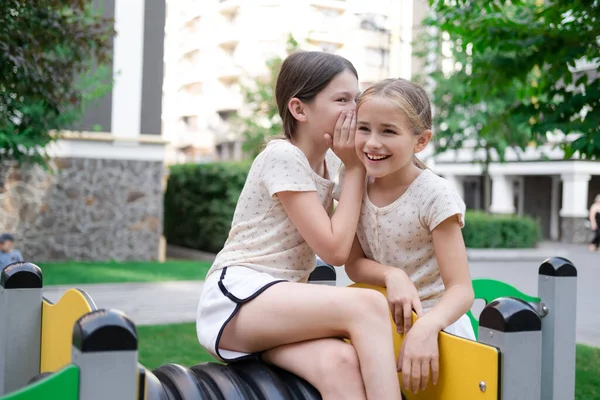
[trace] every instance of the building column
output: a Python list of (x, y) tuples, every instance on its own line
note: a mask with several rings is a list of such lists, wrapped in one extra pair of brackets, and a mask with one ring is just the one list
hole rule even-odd
[(560, 210), (559, 208), (560, 192), (560, 176), (552, 176), (551, 199), (551, 209), (550, 232), (550, 239), (554, 241), (558, 240), (560, 236), (560, 218), (559, 214)]
[(492, 195), (491, 204), (489, 210), (491, 213), (498, 214), (514, 214), (516, 210), (514, 206), (514, 186), (511, 179), (505, 175), (499, 174), (490, 175), (492, 182)]
[(589, 213), (587, 205), (588, 197), (588, 188), (591, 175), (583, 173), (567, 173), (560, 176), (563, 182), (562, 201), (562, 208), (560, 211), (560, 217), (562, 217), (561, 226), (561, 241), (571, 243), (587, 243), (590, 230), (584, 225)]
[(112, 115), (111, 121), (112, 133), (115, 137), (122, 139), (134, 139), (140, 136), (141, 130), (142, 91), (144, 50), (144, 22), (145, 0), (116, 0), (115, 5), (115, 29), (117, 33), (114, 40), (113, 61)]

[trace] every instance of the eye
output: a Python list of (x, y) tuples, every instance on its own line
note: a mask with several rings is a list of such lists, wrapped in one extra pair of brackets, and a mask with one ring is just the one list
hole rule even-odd
[(392, 134), (396, 134), (396, 132), (390, 129), (386, 129), (382, 132)]
[(346, 98), (340, 98), (337, 100), (335, 101), (342, 102), (347, 102)]
[(360, 126), (359, 125), (358, 130), (366, 132), (370, 132), (369, 131), (368, 127), (364, 126)]

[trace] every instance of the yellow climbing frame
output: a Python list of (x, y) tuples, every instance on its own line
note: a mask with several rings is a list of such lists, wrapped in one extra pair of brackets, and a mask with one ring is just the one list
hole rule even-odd
[[(500, 351), (495, 347), (441, 332), (439, 338), (440, 374), (438, 383), (434, 386), (430, 381), (427, 389), (414, 394), (403, 387), (402, 391), (408, 400), (499, 400), (500, 370)], [(393, 333), (395, 355), (398, 359), (404, 335), (398, 334), (390, 314), (391, 326)], [(352, 287), (376, 290), (386, 295), (385, 288), (364, 284), (353, 284)], [(402, 375), (398, 374), (399, 380), (402, 386)], [(413, 312), (413, 321), (417, 318)]]

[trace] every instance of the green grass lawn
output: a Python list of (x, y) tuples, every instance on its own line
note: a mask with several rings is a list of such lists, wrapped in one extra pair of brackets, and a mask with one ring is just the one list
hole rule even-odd
[[(150, 370), (167, 363), (177, 363), (188, 367), (207, 361), (215, 361), (212, 357), (202, 349), (197, 340), (195, 328), (195, 324), (191, 323), (180, 324), (151, 326), (138, 326), (139, 346), (139, 358), (141, 363)], [(582, 345), (577, 345), (576, 366), (576, 394), (575, 399), (582, 400), (600, 399), (600, 348), (594, 348)]]
[(204, 261), (168, 260), (164, 263), (154, 262), (58, 262), (36, 263), (43, 271), (43, 285), (62, 285), (104, 283), (147, 282), (187, 280), (200, 280), (204, 278), (212, 263)]

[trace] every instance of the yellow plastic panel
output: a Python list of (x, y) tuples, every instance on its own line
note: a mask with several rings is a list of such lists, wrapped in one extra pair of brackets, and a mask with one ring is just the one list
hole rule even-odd
[(42, 318), (41, 351), (40, 372), (50, 372), (59, 370), (71, 362), (72, 342), (72, 333), (75, 322), (82, 316), (96, 309), (95, 304), (86, 293), (77, 289), (68, 289), (56, 304), (53, 304), (44, 298), (42, 304)]
[[(430, 380), (427, 390), (419, 391), (416, 395), (406, 389), (402, 390), (408, 400), (499, 400), (500, 360), (500, 354), (497, 348), (442, 332), (439, 337), (440, 367), (440, 375), (437, 385), (433, 385)], [(404, 335), (398, 334), (390, 313), (391, 327), (393, 333), (395, 354), (398, 359), (401, 346)], [(354, 284), (350, 287), (355, 287), (376, 290), (386, 295), (385, 288), (364, 284)], [(485, 383), (485, 391), (481, 390), (480, 383)], [(402, 385), (402, 375), (398, 374), (400, 384)], [(417, 315), (413, 313), (413, 322)]]

